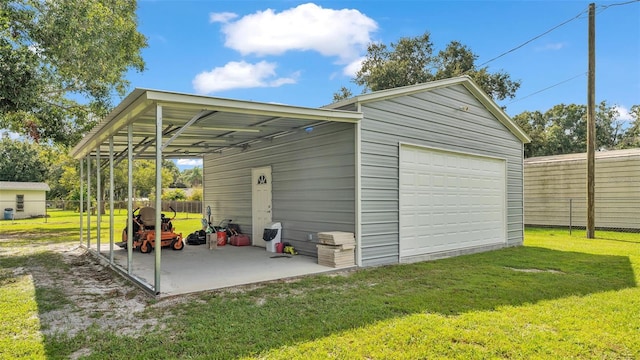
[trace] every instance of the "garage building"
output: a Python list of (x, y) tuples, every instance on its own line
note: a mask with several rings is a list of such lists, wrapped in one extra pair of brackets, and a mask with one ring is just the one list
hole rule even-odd
[[(531, 139), (469, 77), (463, 76), (362, 95), (317, 109), (251, 102), (137, 89), (74, 148), (72, 154), (78, 159), (95, 158), (98, 153), (132, 154), (137, 158), (181, 158), (195, 156), (203, 158), (204, 207), (211, 206), (213, 219), (230, 218), (252, 237), (254, 246), (264, 246), (262, 234), (265, 224), (275, 221), (282, 223), (282, 240), (293, 244), (300, 253), (315, 257), (318, 231), (352, 231), (356, 237), (356, 266), (367, 266), (417, 261), (519, 245), (523, 243), (523, 145)], [(162, 146), (155, 147), (155, 137), (162, 138)]]
[[(525, 158), (525, 224), (533, 226), (559, 226), (586, 227), (587, 212), (586, 189), (587, 159), (586, 153), (560, 155)], [(640, 149), (625, 149), (621, 150), (600, 151), (595, 153), (595, 225), (597, 229), (640, 230)]]

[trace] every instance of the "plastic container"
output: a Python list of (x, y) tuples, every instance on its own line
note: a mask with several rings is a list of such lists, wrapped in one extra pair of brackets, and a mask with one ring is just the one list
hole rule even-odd
[(5, 208), (4, 211), (4, 219), (7, 220), (12, 220), (13, 218), (13, 208)]
[(227, 235), (226, 230), (218, 230), (216, 234), (217, 234), (217, 246), (222, 246), (226, 245), (227, 241)]
[(282, 242), (276, 244), (276, 252), (279, 253), (283, 253), (284, 247), (284, 243), (280, 243)]
[(280, 222), (273, 222), (265, 225), (263, 235), (263, 239), (266, 243), (266, 250), (270, 252), (276, 252), (276, 247), (278, 243), (281, 243), (281, 239), (282, 225)]

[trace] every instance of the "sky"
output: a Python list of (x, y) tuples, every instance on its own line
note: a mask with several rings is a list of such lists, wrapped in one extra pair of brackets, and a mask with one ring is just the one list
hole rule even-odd
[[(149, 46), (141, 51), (147, 67), (143, 73), (127, 73), (132, 88), (147, 88), (236, 99), (312, 107), (319, 107), (331, 103), (334, 94), (343, 86), (349, 88), (355, 96), (363, 91), (351, 81), (370, 42), (389, 44), (403, 37), (416, 37), (429, 31), (436, 53), (453, 40), (468, 46), (477, 56), (476, 64), (487, 66), (490, 72), (503, 71), (522, 83), (515, 98), (498, 102), (511, 117), (526, 111), (545, 111), (558, 104), (586, 104), (588, 47), (588, 1), (436, 1), (422, 0), (300, 1), (138, 0), (139, 32), (147, 37)], [(629, 107), (640, 103), (640, 1), (619, 0), (596, 2), (596, 102), (604, 101), (619, 108), (620, 121), (629, 121)], [(182, 169), (201, 163), (185, 160), (177, 164)]]

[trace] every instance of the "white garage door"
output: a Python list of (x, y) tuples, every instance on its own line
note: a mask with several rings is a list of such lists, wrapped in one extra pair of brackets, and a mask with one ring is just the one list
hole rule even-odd
[(506, 161), (504, 160), (430, 149), (402, 144), (400, 152), (400, 259), (437, 252), (487, 245), (505, 243), (506, 239)]

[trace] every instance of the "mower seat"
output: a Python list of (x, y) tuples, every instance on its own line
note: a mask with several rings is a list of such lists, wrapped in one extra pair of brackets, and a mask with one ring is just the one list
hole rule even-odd
[(144, 207), (140, 209), (139, 214), (140, 220), (145, 227), (155, 227), (156, 215), (156, 213), (155, 208), (149, 207)]

